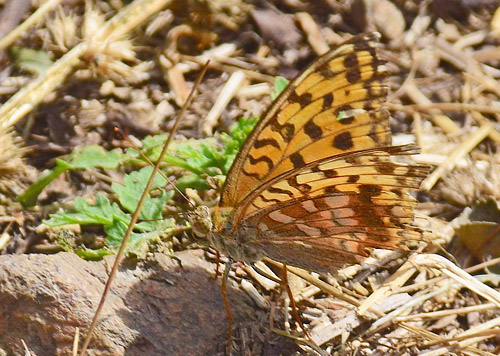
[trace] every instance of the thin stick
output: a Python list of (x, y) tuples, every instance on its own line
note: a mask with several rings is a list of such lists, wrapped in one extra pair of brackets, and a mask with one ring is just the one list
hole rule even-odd
[(202, 71), (198, 77), (186, 102), (176, 120), (169, 136), (155, 165), (152, 173), (147, 183), (143, 193), (131, 218), (131, 220), (124, 236), (122, 242), (106, 284), (97, 309), (81, 350), (80, 356), (83, 356), (90, 342), (92, 334), (96, 326), (99, 315), (103, 307), (112, 282), (123, 257), (127, 243), (138, 219), (140, 212), (155, 178), (172, 138), (186, 112), (194, 97), (194, 93), (205, 74), (208, 67), (208, 62), (202, 69)]
[(430, 191), (437, 182), (437, 181), (455, 168), (457, 162), (461, 159), (466, 157), (469, 153), (475, 147), (487, 137), (490, 131), (494, 129), (493, 124), (488, 122), (482, 126), (456, 147), (454, 151), (450, 154), (447, 160), (443, 162), (429, 175), (422, 181), (420, 189), (423, 191)]
[(78, 355), (78, 351), (79, 335), (79, 329), (77, 326), (75, 330), (75, 335), (73, 343), (72, 354), (73, 356), (77, 356)]

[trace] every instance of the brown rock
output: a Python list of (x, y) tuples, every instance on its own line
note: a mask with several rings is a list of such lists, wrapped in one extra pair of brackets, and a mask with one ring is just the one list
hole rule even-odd
[[(158, 255), (155, 262), (141, 267), (122, 267), (117, 274), (87, 354), (94, 355), (213, 355), (224, 351), (226, 340), (227, 320), (220, 290), (220, 280), (216, 282), (210, 279), (214, 271), (214, 265), (200, 258), (201, 251), (184, 251), (177, 255), (183, 267), (167, 256)], [(85, 261), (71, 253), (60, 253), (55, 255), (5, 255), (0, 257), (0, 354), (24, 355), (22, 339), (33, 353), (39, 355), (70, 355), (76, 327), (80, 327), (83, 338), (93, 316), (110, 268), (110, 263)], [(252, 322), (258, 314), (247, 295), (234, 287), (231, 281), (228, 294), (236, 325), (242, 321)]]

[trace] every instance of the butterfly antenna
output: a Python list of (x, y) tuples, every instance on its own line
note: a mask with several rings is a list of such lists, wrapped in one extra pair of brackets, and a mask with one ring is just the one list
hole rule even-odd
[(91, 340), (92, 335), (97, 323), (99, 315), (104, 305), (107, 296), (110, 290), (112, 282), (120, 264), (124, 254), (126, 246), (135, 225), (137, 221), (143, 205), (148, 195), (156, 175), (162, 162), (172, 138), (185, 114), (186, 110), (191, 105), (196, 90), (199, 86), (208, 68), (209, 61), (207, 61), (203, 67), (201, 72), (197, 78), (193, 87), (175, 122), (170, 134), (165, 143), (151, 175), (141, 196), (137, 204), (136, 209), (132, 215), (131, 220), (124, 236), (112, 268), (107, 281), (98, 306), (95, 313), (80, 353), (80, 356), (84, 356), (87, 348)]
[[(152, 166), (154, 167), (154, 164), (134, 142), (129, 138), (117, 127), (115, 127), (114, 132), (118, 134), (134, 149), (138, 152), (140, 156)], [(177, 187), (160, 169), (158, 172), (168, 183), (168, 185), (172, 186), (173, 189), (181, 196), (182, 196), (193, 209), (195, 208), (194, 204), (190, 201), (185, 194), (183, 194), (181, 190), (177, 188)]]

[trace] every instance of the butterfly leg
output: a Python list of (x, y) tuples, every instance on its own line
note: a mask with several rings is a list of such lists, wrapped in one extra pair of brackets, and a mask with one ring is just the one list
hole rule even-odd
[(295, 301), (292, 292), (288, 283), (287, 275), (287, 271), (286, 264), (283, 264), (283, 277), (281, 282), (284, 286), (287, 292), (292, 308), (292, 313), (295, 319), (304, 333), (306, 337), (312, 344), (316, 345), (316, 344), (309, 335), (300, 319)]
[(234, 262), (230, 257), (226, 264), (222, 280), (221, 289), (222, 294), (228, 319), (228, 323), (227, 346), (227, 355), (230, 356), (232, 353), (232, 328), (233, 316), (230, 309), (229, 303), (226, 292), (227, 282), (232, 263)]
[(216, 256), (216, 267), (215, 274), (213, 278), (215, 280), (217, 280), (218, 276), (222, 275), (221, 274), (219, 270), (220, 263), (221, 259), (220, 258), (221, 256), (219, 251), (217, 250), (215, 250)]

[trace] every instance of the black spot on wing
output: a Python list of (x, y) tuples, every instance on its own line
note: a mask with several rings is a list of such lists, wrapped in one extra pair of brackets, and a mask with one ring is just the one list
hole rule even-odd
[(334, 147), (341, 150), (347, 150), (352, 148), (353, 144), (352, 137), (350, 132), (346, 132), (339, 134), (334, 138), (333, 143), (333, 147)]
[(328, 178), (333, 178), (337, 176), (338, 176), (338, 172), (336, 170), (332, 169), (329, 169), (325, 170), (321, 170), (322, 173)]
[(290, 155), (290, 160), (294, 166), (295, 170), (296, 169), (303, 167), (306, 164), (303, 158), (300, 154), (300, 153), (297, 153), (297, 152)]
[(290, 142), (293, 137), (295, 133), (295, 127), (293, 124), (289, 123), (285, 124), (284, 124), (281, 131), (280, 132), (285, 142)]
[(389, 190), (400, 198), (404, 195), (403, 194), (401, 190), (396, 188)]
[(359, 197), (360, 201), (367, 202), (372, 202), (372, 197), (379, 196), (382, 192), (382, 191), (381, 187), (377, 185), (368, 184), (364, 184), (359, 186), (359, 190), (360, 192)]
[(317, 140), (322, 137), (323, 133), (321, 128), (312, 121), (314, 120), (310, 120), (305, 124), (304, 128), (304, 132), (313, 140)]
[(299, 96), (295, 90), (292, 90), (289, 95), (287, 99), (288, 102), (293, 103), (297, 103), (299, 100)]
[(393, 163), (389, 162), (383, 162), (376, 165), (375, 164), (375, 168), (379, 173), (388, 175), (393, 174), (396, 167)]
[(254, 158), (253, 156), (249, 155), (248, 158), (250, 162), (252, 165), (256, 165), (260, 163), (260, 162), (264, 162), (268, 167), (268, 171), (269, 171), (274, 167), (274, 163), (270, 158), (266, 156), (262, 156), (258, 158)]
[(310, 104), (312, 101), (312, 94), (307, 92), (298, 97), (298, 103), (300, 104), (301, 108), (303, 108)]
[(370, 100), (371, 101), (365, 101), (363, 104), (363, 109), (366, 111), (371, 111), (375, 109), (374, 102)]
[(329, 186), (324, 189), (326, 195), (330, 195), (343, 194), (335, 188), (337, 187), (335, 186)]
[(334, 98), (333, 93), (329, 92), (331, 93), (326, 94), (323, 98), (323, 110), (329, 109), (332, 105)]
[(348, 156), (344, 158), (345, 162), (353, 166), (356, 166), (360, 164), (360, 160), (358, 156)]
[(358, 58), (356, 54), (356, 53), (353, 52), (345, 56), (344, 61), (344, 66), (348, 68), (358, 66), (359, 64)]
[(351, 68), (346, 72), (346, 78), (348, 82), (352, 84), (357, 82), (359, 81), (361, 77), (361, 72), (360, 74), (359, 68), (355, 67)]
[(320, 75), (324, 77), (325, 79), (332, 78), (335, 74), (327, 63), (326, 65), (319, 70)]
[(352, 123), (354, 121), (355, 117), (354, 116), (350, 116), (348, 117), (343, 118), (337, 121), (339, 122), (339, 123), (343, 125), (348, 125)]
[(356, 183), (360, 178), (360, 176), (358, 175), (351, 175), (350, 177), (349, 175), (348, 182), (349, 183)]
[(254, 148), (257, 149), (267, 146), (272, 146), (278, 148), (276, 149), (281, 149), (280, 145), (279, 144), (275, 139), (271, 138), (266, 138), (268, 139), (264, 139), (256, 140), (254, 143)]

